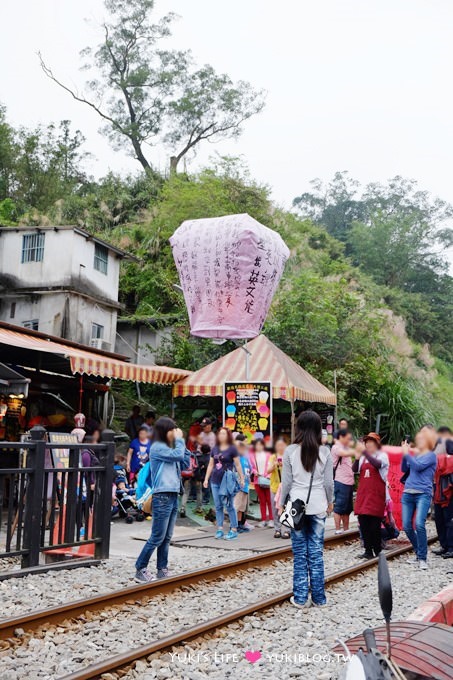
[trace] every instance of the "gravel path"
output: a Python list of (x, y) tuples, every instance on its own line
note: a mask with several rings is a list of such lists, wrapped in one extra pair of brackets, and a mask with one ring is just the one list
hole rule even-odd
[[(0, 676), (13, 680), (28, 678), (54, 679), (108, 656), (165, 636), (175, 630), (198, 623), (249, 602), (266, 597), (291, 586), (292, 563), (289, 559), (262, 569), (251, 569), (231, 578), (179, 589), (171, 596), (156, 596), (138, 607), (134, 600), (119, 609), (111, 608), (98, 615), (87, 615), (86, 620), (50, 628), (37, 634), (32, 638), (26, 635), (14, 651), (5, 651), (0, 658)], [(297, 664), (278, 661), (284, 653), (306, 652), (308, 648), (325, 654), (336, 635), (345, 637), (379, 620), (375, 610), (367, 622), (367, 607), (376, 595), (375, 575), (362, 575), (351, 582), (332, 588), (329, 608), (300, 612), (287, 605), (275, 608), (272, 612), (247, 618), (222, 630), (211, 639), (204, 638), (199, 647), (201, 656), (188, 664), (183, 648), (178, 649), (180, 656), (161, 655), (161, 659), (152, 657), (150, 663), (138, 662), (137, 671), (129, 671), (128, 678), (171, 678), (191, 679), (236, 677), (238, 672), (252, 676), (259, 672), (267, 677), (289, 677), (295, 676), (314, 678), (313, 667), (303, 676)], [(429, 593), (439, 591), (450, 578), (447, 574), (447, 563), (443, 560), (432, 560), (432, 568), (427, 572), (417, 572), (399, 559), (399, 568), (391, 567), (396, 580), (404, 583), (405, 593), (396, 597), (396, 617), (404, 617)], [(355, 543), (326, 551), (326, 573), (354, 564), (358, 547)], [(279, 654), (271, 661), (264, 657), (255, 666), (244, 660), (243, 652), (247, 650), (262, 650), (263, 655)], [(184, 564), (186, 570), (200, 565), (200, 549), (192, 549), (198, 557), (196, 565)], [(314, 669), (316, 673), (331, 672), (330, 665), (325, 672), (321, 661)], [(359, 600), (359, 611), (353, 614), (351, 602)], [(220, 556), (208, 550), (217, 563)], [(236, 659), (226, 654), (237, 654)], [(228, 553), (226, 559), (233, 557)]]

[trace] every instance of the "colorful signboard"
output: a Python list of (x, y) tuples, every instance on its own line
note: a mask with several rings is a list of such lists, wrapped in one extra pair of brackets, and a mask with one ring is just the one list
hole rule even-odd
[(255, 382), (245, 381), (243, 382), (224, 382), (224, 400), (223, 419), (224, 425), (233, 431), (243, 433), (250, 442), (258, 432), (265, 437), (272, 437), (272, 387), (269, 381)]

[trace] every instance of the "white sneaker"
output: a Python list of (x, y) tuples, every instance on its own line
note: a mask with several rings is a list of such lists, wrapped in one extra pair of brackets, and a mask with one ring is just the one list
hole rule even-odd
[(272, 528), (274, 528), (274, 524), (273, 520), (269, 520), (267, 523), (267, 527)]
[(251, 530), (251, 529), (255, 528), (255, 525), (252, 524), (247, 521), (246, 521), (243, 526), (247, 529)]
[(258, 524), (259, 527), (264, 528), (265, 528), (267, 524), (266, 525), (266, 521), (260, 521)]
[(417, 565), (419, 561), (417, 556), (413, 556), (409, 558), (408, 558), (406, 562), (408, 564)]
[(340, 530), (335, 530), (335, 534), (338, 535), (344, 533), (344, 530), (342, 529), (338, 529)]
[(426, 560), (419, 560), (419, 568), (423, 570), (427, 570), (428, 569), (428, 565)]
[(290, 603), (295, 607), (301, 609), (306, 609), (311, 607), (312, 605), (312, 601), (308, 599), (304, 604), (300, 604), (296, 602), (295, 601), (294, 596), (290, 596)]

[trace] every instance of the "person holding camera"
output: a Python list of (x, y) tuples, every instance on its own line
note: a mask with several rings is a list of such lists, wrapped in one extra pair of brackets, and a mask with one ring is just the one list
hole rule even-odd
[(426, 520), (432, 502), (434, 478), (437, 464), (437, 458), (434, 452), (437, 440), (437, 435), (434, 428), (424, 426), (416, 435), (414, 455), (410, 455), (410, 446), (406, 440), (402, 442), (403, 459), (401, 467), (404, 478), (404, 491), (402, 497), (402, 511), (403, 529), (412, 544), (415, 555), (409, 560), (421, 569), (427, 569), (427, 553), (428, 549), (426, 527)]
[[(330, 452), (321, 446), (322, 430), (321, 418), (313, 411), (309, 410), (301, 413), (297, 420), (295, 442), (286, 448), (283, 458), (282, 479), (279, 513), (281, 515), (288, 500), (296, 507), (301, 508), (300, 526), (291, 529), (292, 548), (294, 557), (293, 586), (293, 596), (289, 599), (295, 607), (304, 608), (314, 605), (321, 606), (326, 604), (323, 555), (325, 522), (327, 514), (333, 511), (333, 467)], [(311, 588), (311, 601), (307, 598)]]
[(371, 432), (356, 444), (357, 457), (352, 467), (354, 472), (359, 474), (359, 478), (355, 506), (355, 513), (358, 517), (359, 524), (364, 546), (364, 553), (357, 556), (361, 559), (370, 559), (374, 556), (378, 556), (382, 549), (381, 524), (385, 514), (386, 496), (386, 487), (389, 465), (389, 460), (387, 454), (381, 450), (381, 440), (379, 434)]
[(181, 469), (187, 469), (190, 464), (190, 454), (186, 447), (182, 431), (178, 428), (173, 420), (167, 417), (160, 417), (154, 425), (154, 438), (150, 451), (150, 459), (141, 470), (139, 474), (136, 495), (138, 500), (145, 495), (147, 491), (152, 493), (152, 527), (151, 536), (145, 544), (136, 562), (136, 571), (135, 580), (140, 583), (146, 583), (151, 581), (155, 578), (147, 569), (152, 554), (157, 548), (157, 578), (169, 577), (168, 562), (169, 547), (173, 533), (178, 511), (178, 497), (181, 487)]

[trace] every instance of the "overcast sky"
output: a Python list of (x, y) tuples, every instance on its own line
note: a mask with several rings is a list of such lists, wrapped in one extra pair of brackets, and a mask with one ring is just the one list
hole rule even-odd
[[(238, 79), (245, 79), (269, 92), (265, 112), (248, 122), (239, 141), (205, 145), (190, 167), (195, 169), (215, 153), (245, 156), (254, 177), (271, 185), (275, 200), (288, 207), (294, 197), (307, 189), (310, 178), (329, 179), (336, 170), (346, 170), (363, 182), (384, 180), (397, 174), (417, 179), (422, 187), (453, 203), (452, 161), (453, 157), (453, 99), (451, 79), (453, 59), (453, 0), (227, 0), (156, 0), (157, 14), (172, 10), (180, 15), (171, 42), (177, 48), (191, 48), (199, 63), (208, 63)], [(0, 98), (7, 106), (11, 123), (30, 125), (68, 118), (83, 132), (95, 157), (89, 170), (98, 177), (111, 169), (122, 172), (139, 168), (137, 162), (114, 150), (98, 133), (99, 121), (95, 113), (75, 102), (42, 74), (36, 53), (39, 49), (58, 76), (72, 84), (83, 84), (84, 73), (79, 72), (79, 50), (97, 40), (97, 25), (104, 18), (103, 0), (3, 0), (0, 15), (2, 38), (0, 44)], [(163, 170), (167, 164), (166, 153), (155, 150), (150, 153), (151, 160)]]

